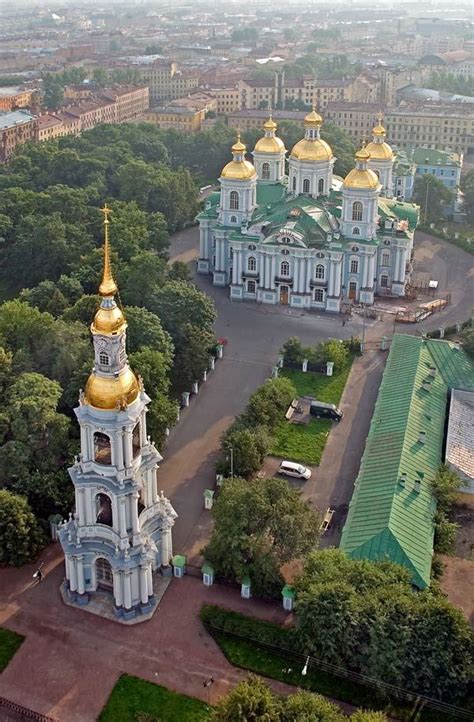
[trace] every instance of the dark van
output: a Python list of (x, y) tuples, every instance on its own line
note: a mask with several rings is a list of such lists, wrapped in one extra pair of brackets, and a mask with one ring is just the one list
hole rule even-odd
[(339, 422), (343, 417), (343, 412), (339, 409), (333, 404), (326, 403), (317, 401), (312, 401), (310, 407), (310, 414), (318, 418), (325, 418), (334, 421)]

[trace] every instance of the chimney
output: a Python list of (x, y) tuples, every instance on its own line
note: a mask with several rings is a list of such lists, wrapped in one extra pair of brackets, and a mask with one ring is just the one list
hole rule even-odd
[(403, 489), (406, 485), (407, 477), (407, 473), (405, 472), (403, 472), (400, 476), (399, 480), (399, 484)]
[(414, 483), (413, 490), (415, 493), (420, 493), (421, 489), (421, 480), (419, 479), (415, 479)]
[(429, 392), (430, 391), (432, 386), (432, 382), (426, 379), (422, 381), (422, 389)]
[(435, 378), (437, 369), (433, 366), (432, 365), (429, 369), (429, 375), (433, 378)]
[(418, 442), (422, 444), (424, 444), (426, 441), (426, 432), (424, 431), (420, 431), (419, 433)]

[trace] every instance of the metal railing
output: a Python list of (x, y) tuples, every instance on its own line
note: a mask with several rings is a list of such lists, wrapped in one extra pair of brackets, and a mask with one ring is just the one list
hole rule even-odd
[(231, 631), (208, 622), (203, 622), (206, 629), (210, 634), (217, 633), (248, 642), (262, 649), (273, 652), (302, 664), (307, 664), (307, 669), (313, 668), (356, 683), (371, 689), (380, 694), (406, 704), (413, 705), (420, 709), (425, 707), (452, 717), (457, 720), (473, 720), (473, 712), (426, 696), (413, 691), (406, 690), (397, 686), (338, 666), (294, 650), (265, 643), (250, 636)]
[(29, 709), (0, 696), (0, 710), (7, 710), (18, 715), (18, 720), (32, 720), (35, 722), (57, 722), (52, 718)]

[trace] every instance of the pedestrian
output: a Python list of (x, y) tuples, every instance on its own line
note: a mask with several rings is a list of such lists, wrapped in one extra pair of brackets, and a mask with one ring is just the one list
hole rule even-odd
[(346, 323), (346, 319), (344, 317), (342, 321), (342, 326), (344, 327)]

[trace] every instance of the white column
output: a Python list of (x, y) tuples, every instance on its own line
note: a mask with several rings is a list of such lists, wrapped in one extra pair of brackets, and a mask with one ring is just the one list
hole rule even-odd
[(84, 572), (83, 565), (83, 555), (77, 557), (76, 567), (77, 577), (77, 590), (79, 594), (84, 594), (85, 590)]
[(363, 261), (362, 287), (367, 288), (368, 286), (369, 260), (367, 253), (363, 253), (361, 257)]
[(132, 531), (134, 536), (139, 535), (139, 528), (138, 507), (138, 503), (139, 493), (136, 491), (129, 497), (130, 501), (130, 510), (132, 526)]
[(147, 587), (148, 597), (152, 596), (154, 592), (153, 587), (153, 581), (152, 568), (150, 563), (146, 568)]
[(118, 470), (123, 470), (124, 466), (124, 456), (123, 452), (124, 440), (123, 441), (124, 434), (122, 431), (118, 431), (116, 438), (115, 449), (114, 448), (115, 454), (115, 463)]
[(71, 591), (77, 591), (77, 580), (76, 565), (76, 561), (75, 557), (69, 557), (69, 585)]
[(80, 440), (82, 459), (84, 461), (89, 461), (88, 447), (87, 438), (87, 430), (81, 424), (80, 429)]
[(78, 522), (80, 526), (84, 525), (86, 523), (85, 506), (85, 488), (76, 488), (77, 494), (76, 493), (77, 501)]
[(341, 292), (342, 274), (342, 261), (340, 260), (335, 262), (334, 267), (334, 279), (333, 292), (334, 290), (333, 296), (339, 297)]
[(147, 572), (147, 568), (144, 566), (139, 566), (139, 579), (140, 599), (143, 604), (146, 604), (148, 601), (148, 593)]
[(140, 439), (142, 447), (146, 445), (147, 444), (146, 425), (146, 409), (144, 408), (140, 416)]
[(88, 525), (94, 523), (96, 518), (94, 505), (95, 501), (95, 497), (92, 489), (88, 488), (85, 490), (86, 496), (86, 522)]
[(65, 571), (66, 579), (69, 580), (70, 578), (69, 562), (69, 558), (66, 554), (65, 559)]
[(127, 570), (123, 574), (123, 605), (126, 609), (130, 609), (132, 605), (131, 588), (131, 571)]
[(368, 287), (372, 289), (374, 286), (374, 280), (376, 272), (376, 260), (377, 256), (376, 253), (369, 256), (369, 274)]
[(242, 249), (239, 250), (238, 259), (238, 283), (242, 283), (243, 262), (243, 254)]
[(162, 564), (167, 565), (172, 557), (172, 550), (170, 547), (170, 535), (168, 526), (166, 522), (162, 529), (161, 542), (161, 558)]
[(270, 282), (270, 287), (273, 291), (276, 287), (275, 281), (276, 269), (276, 256), (272, 254), (271, 261)]
[(407, 249), (402, 247), (401, 252), (401, 274), (400, 279), (403, 283), (406, 277), (406, 269)]
[(118, 500), (119, 522), (119, 532), (121, 536), (126, 536), (127, 532), (126, 523), (125, 500), (125, 496), (119, 496), (117, 502)]
[(300, 259), (300, 270), (299, 291), (302, 293), (306, 292), (305, 291), (305, 260), (302, 256)]
[(310, 258), (306, 258), (306, 279), (305, 290), (308, 294), (309, 293), (311, 292), (311, 288), (310, 284), (312, 272), (312, 265), (311, 260)]
[(293, 267), (292, 271), (293, 279), (293, 291), (298, 294), (300, 290), (299, 283), (299, 277), (300, 261), (299, 257), (295, 256), (292, 258), (293, 263)]
[(131, 464), (132, 453), (131, 444), (131, 435), (126, 431), (123, 435), (123, 443), (124, 463), (126, 468), (129, 468)]
[(85, 442), (86, 440), (85, 449), (85, 453), (88, 460), (93, 460), (93, 432), (90, 426), (85, 426)]
[(264, 258), (265, 264), (265, 268), (264, 281), (263, 285), (265, 289), (269, 289), (270, 287), (271, 264), (271, 260), (269, 254), (265, 254)]
[(238, 283), (237, 279), (238, 273), (237, 252), (234, 250), (233, 262), (232, 269), (232, 282), (234, 285)]
[(328, 265), (328, 271), (329, 275), (328, 284), (328, 295), (330, 296), (334, 296), (335, 271), (335, 265), (332, 259), (330, 259)]
[(118, 607), (122, 606), (123, 602), (123, 585), (122, 578), (123, 580), (123, 575), (121, 571), (113, 571), (113, 590), (115, 605)]

